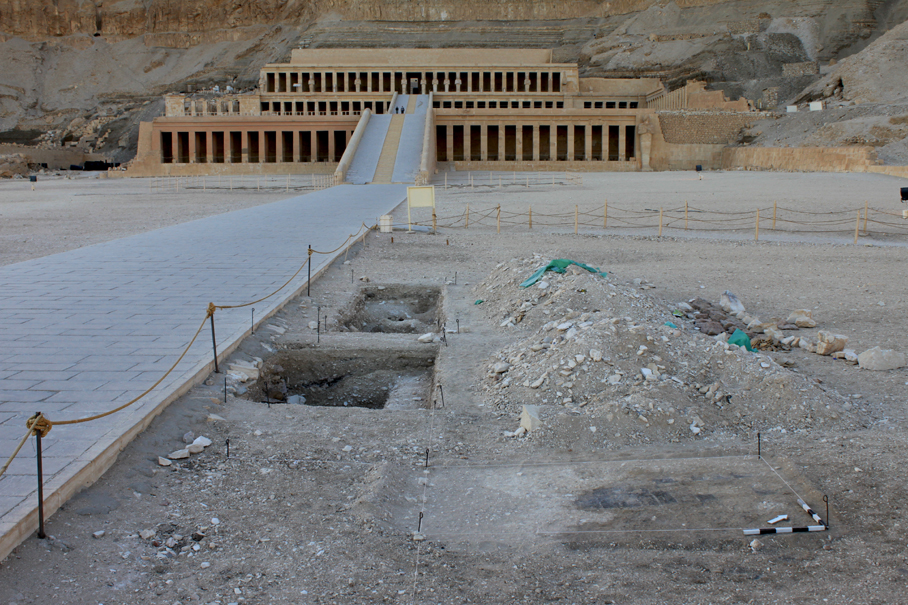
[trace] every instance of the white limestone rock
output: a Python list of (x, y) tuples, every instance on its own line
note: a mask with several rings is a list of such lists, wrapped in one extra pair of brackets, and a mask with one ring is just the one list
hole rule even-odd
[(184, 448), (183, 449), (177, 450), (169, 454), (168, 457), (170, 460), (174, 460), (185, 459), (190, 457), (190, 453), (188, 449)]
[(507, 362), (497, 362), (493, 367), (493, 373), (498, 374), (502, 374), (506, 372), (511, 368), (511, 364)]
[(722, 295), (719, 302), (721, 308), (727, 313), (736, 314), (745, 312), (745, 307), (735, 295), (729, 291), (726, 290)]
[(524, 405), (520, 417), (520, 426), (528, 432), (531, 432), (540, 428), (542, 425), (539, 414), (539, 406), (531, 405)]
[(792, 311), (786, 321), (786, 323), (794, 324), (802, 328), (812, 328), (817, 326), (817, 322), (812, 317), (811, 311), (806, 309), (797, 309)]
[(908, 365), (905, 354), (897, 351), (883, 349), (879, 347), (874, 347), (858, 355), (858, 361), (861, 368), (874, 371), (884, 371), (901, 368)]
[(432, 333), (427, 333), (418, 337), (418, 342), (423, 343), (432, 343), (434, 340), (434, 336), (436, 336)]

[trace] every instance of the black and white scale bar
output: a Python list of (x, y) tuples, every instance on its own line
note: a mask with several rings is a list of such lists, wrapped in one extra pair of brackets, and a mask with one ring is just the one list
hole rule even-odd
[(794, 527), (762, 528), (756, 529), (744, 529), (743, 531), (744, 535), (757, 535), (772, 534), (797, 533), (827, 531), (826, 525), (816, 525), (818, 526)]
[(798, 499), (799, 504), (815, 521), (824, 525), (825, 526), (826, 524), (817, 513), (814, 512), (802, 499)]

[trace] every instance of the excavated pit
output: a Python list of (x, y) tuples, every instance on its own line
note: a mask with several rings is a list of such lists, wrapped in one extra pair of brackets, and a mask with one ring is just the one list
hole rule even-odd
[(434, 346), (420, 349), (383, 349), (379, 350), (349, 349), (340, 350), (312, 349), (279, 352), (265, 361), (262, 370), (262, 378), (250, 391), (250, 396), (262, 402), (297, 404), (331, 407), (357, 407), (399, 410), (430, 408), (432, 404), (436, 350)]
[(388, 285), (364, 287), (340, 320), (340, 330), (359, 332), (384, 333), (424, 333), (436, 329), (440, 321), (439, 303), (441, 294), (439, 288), (420, 286), (404, 286)]

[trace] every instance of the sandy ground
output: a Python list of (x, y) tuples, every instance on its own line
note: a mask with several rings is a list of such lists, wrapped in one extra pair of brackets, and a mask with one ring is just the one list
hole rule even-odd
[[(431, 388), (418, 393), (416, 410), (265, 404), (260, 381), (224, 398), (223, 376), (215, 375), (165, 411), (101, 480), (65, 506), (47, 523), (51, 541), (27, 540), (0, 566), (0, 602), (31, 603), (718, 603), (892, 603), (903, 599), (908, 566), (901, 507), (907, 494), (902, 477), (907, 369), (873, 373), (798, 349), (770, 354), (852, 411), (839, 422), (795, 431), (763, 425), (763, 466), (755, 456), (755, 431), (690, 433), (684, 424), (674, 440), (619, 437), (594, 410), (544, 406), (544, 430), (521, 439), (502, 436), (517, 428), (518, 404), (497, 405), (481, 387), (499, 350), (531, 334), (528, 327), (504, 328), (476, 302), (476, 286), (499, 264), (519, 257), (572, 258), (609, 270), (609, 280), (623, 289), (640, 277), (657, 286), (642, 293), (666, 308), (697, 296), (714, 301), (728, 288), (756, 315), (775, 318), (794, 308), (810, 308), (822, 328), (845, 334), (858, 352), (874, 345), (902, 349), (908, 309), (904, 282), (905, 240), (866, 238), (857, 247), (819, 233), (797, 237), (806, 241), (754, 241), (742, 232), (676, 237), (566, 230), (508, 228), (500, 234), (492, 227), (440, 230), (439, 234), (373, 234), (321, 277), (311, 293), (292, 304), (244, 343), (234, 357), (248, 359), (285, 351), (383, 351), (389, 360), (402, 351), (437, 352)], [(583, 186), (534, 191), (439, 192), (439, 214), (454, 213), (464, 204), (531, 204), (542, 213), (571, 213), (574, 204), (595, 204), (602, 195), (650, 207), (652, 197), (676, 203), (701, 186), (701, 205), (739, 209), (782, 194), (812, 210), (839, 209), (866, 197), (896, 209), (897, 180), (863, 175), (791, 175), (736, 173), (694, 182), (689, 175), (586, 175)], [(441, 291), (441, 320), (462, 330), (443, 343), (417, 344), (416, 335), (339, 332), (365, 282), (370, 286), (402, 284)], [(745, 538), (739, 528), (786, 512), (797, 526), (811, 521), (796, 505), (797, 492), (825, 517), (822, 495), (830, 497), (829, 532)], [(189, 430), (214, 442), (204, 453), (162, 468), (156, 458), (180, 448)], [(585, 523), (607, 523), (615, 532), (575, 533)], [(319, 335), (309, 327), (318, 310), (328, 331)], [(412, 540), (421, 522), (425, 541)], [(397, 209), (394, 222), (406, 220), (406, 210)]]
[(27, 179), (12, 179), (0, 181), (0, 265), (10, 264), (128, 236), (221, 213), (285, 199), (289, 193), (275, 180), (271, 188), (256, 189), (251, 179), (242, 195), (230, 194), (221, 189), (202, 190), (201, 183), (192, 183), (192, 189), (176, 188), (173, 181), (162, 179), (99, 179), (97, 173), (87, 173), (76, 176), (40, 176), (34, 192)]

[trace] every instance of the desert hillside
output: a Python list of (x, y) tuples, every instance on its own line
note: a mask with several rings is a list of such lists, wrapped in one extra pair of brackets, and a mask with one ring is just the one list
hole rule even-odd
[[(392, 0), (371, 3), (364, 0), (127, 0), (112, 1), (44, 0), (0, 0), (0, 57), (7, 67), (0, 72), (0, 142), (32, 143), (80, 141), (83, 146), (109, 153), (122, 162), (134, 155), (137, 122), (161, 113), (161, 93), (229, 84), (239, 89), (255, 86), (261, 65), (286, 59), (294, 47), (428, 47), (507, 46), (554, 48), (558, 60), (579, 62), (585, 75), (662, 77), (672, 88), (697, 77), (733, 96), (744, 96), (762, 107), (781, 107), (808, 90), (811, 98), (825, 95), (843, 103), (900, 104), (906, 87), (890, 85), (905, 78), (904, 30), (895, 27), (908, 18), (908, 0), (815, 0), (808, 2), (737, 0), (684, 0), (668, 3), (651, 0), (470, 1), (464, 0)], [(769, 139), (763, 132), (787, 123), (787, 119), (751, 133), (757, 144)], [(886, 70), (867, 69), (883, 56), (887, 58)], [(834, 132), (827, 144), (842, 143)], [(845, 92), (834, 92), (840, 79)]]

